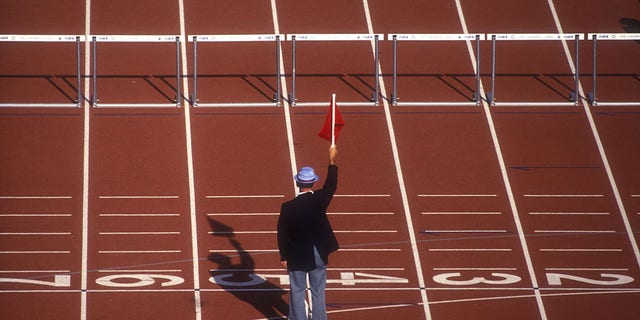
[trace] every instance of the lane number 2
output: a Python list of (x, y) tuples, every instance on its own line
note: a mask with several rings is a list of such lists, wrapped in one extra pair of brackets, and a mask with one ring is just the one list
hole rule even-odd
[[(504, 285), (513, 284), (521, 281), (521, 277), (515, 275), (504, 273), (491, 273), (489, 277), (465, 277), (460, 273), (444, 273), (433, 276), (433, 280), (437, 283), (446, 285), (457, 286), (466, 286), (482, 284), (497, 285)], [(596, 286), (614, 286), (627, 284), (636, 280), (632, 277), (618, 274), (600, 273), (600, 279), (596, 279), (560, 273), (546, 273), (547, 282), (551, 286), (559, 286), (563, 285), (564, 281), (573, 281)]]

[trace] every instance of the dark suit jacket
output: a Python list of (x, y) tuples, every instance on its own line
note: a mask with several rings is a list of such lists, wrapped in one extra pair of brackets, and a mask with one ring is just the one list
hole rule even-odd
[(302, 194), (291, 200), (282, 204), (277, 226), (279, 251), (282, 261), (287, 260), (288, 269), (294, 271), (309, 271), (315, 268), (314, 249), (315, 245), (326, 265), (330, 253), (338, 250), (339, 246), (326, 214), (327, 208), (337, 188), (337, 178), (338, 168), (334, 165), (329, 165), (326, 178), (322, 189)]

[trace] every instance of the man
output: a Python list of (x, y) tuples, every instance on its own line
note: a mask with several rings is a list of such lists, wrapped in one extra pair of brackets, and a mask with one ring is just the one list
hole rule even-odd
[(337, 177), (338, 169), (335, 164), (337, 149), (335, 145), (329, 149), (329, 164), (326, 178), (322, 189), (312, 191), (314, 184), (319, 180), (312, 167), (304, 167), (293, 177), (300, 191), (297, 197), (282, 204), (277, 226), (278, 236), (278, 243), (282, 267), (289, 271), (290, 289), (289, 319), (300, 320), (308, 320), (305, 304), (306, 279), (308, 274), (312, 298), (312, 316), (314, 320), (327, 320), (325, 297), (326, 277), (326, 268), (329, 254), (338, 250), (339, 246), (326, 214), (327, 208), (337, 188)]

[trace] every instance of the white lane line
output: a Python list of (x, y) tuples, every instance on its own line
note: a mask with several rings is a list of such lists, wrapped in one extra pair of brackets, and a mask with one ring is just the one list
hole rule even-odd
[(608, 215), (611, 213), (607, 212), (529, 212), (530, 215)]
[(0, 270), (0, 273), (4, 274), (19, 273), (39, 273), (56, 274), (69, 273), (72, 271), (68, 270)]
[[(486, 100), (482, 100), (483, 109), (494, 146), (495, 152), (499, 165), (501, 175), (504, 183), (507, 196), (519, 239), (523, 252), (528, 274), (533, 288), (540, 288), (538, 282), (527, 241), (519, 214), (504, 158), (501, 149), (500, 143), (489, 105)], [(539, 290), (533, 290), (540, 315), (541, 320), (547, 320), (546, 310)], [(468, 34), (468, 29), (460, 0), (455, 0), (456, 5), (463, 33)], [(477, 71), (476, 57), (472, 42), (466, 41), (468, 52), (473, 69)], [(486, 97), (486, 93), (481, 79), (478, 96), (482, 97)]]
[(180, 216), (180, 214), (175, 213), (103, 213), (98, 215), (101, 217), (171, 217)]
[(503, 213), (499, 212), (466, 212), (462, 211), (460, 212), (421, 212), (422, 215), (500, 215)]
[(102, 251), (98, 251), (98, 253), (103, 254), (150, 254), (169, 253), (180, 253), (183, 251), (181, 250), (100, 250)]
[(601, 194), (600, 194), (524, 194), (524, 197), (537, 198), (600, 198), (605, 196)]
[(351, 268), (345, 267), (341, 268), (327, 268), (327, 270), (332, 271), (383, 271), (403, 271), (407, 269), (401, 267), (399, 268), (395, 268), (391, 267), (387, 268), (367, 268), (353, 267)]
[[(84, 96), (83, 107), (84, 111), (83, 144), (83, 171), (82, 194), (82, 217), (81, 272), (81, 285), (80, 320), (87, 320), (87, 294), (88, 272), (88, 262), (89, 214), (89, 194), (90, 150), (90, 122), (91, 108), (89, 100), (90, 98), (90, 77), (85, 75), (84, 82)], [(91, 18), (91, 0), (85, 0), (85, 31), (84, 58), (84, 66), (85, 74), (89, 74), (91, 69)]]
[[(364, 307), (344, 309), (338, 310), (333, 310), (327, 311), (327, 314), (334, 314), (351, 312), (366, 311), (370, 311), (383, 309), (402, 308), (409, 307), (413, 307), (423, 305), (423, 303), (399, 303), (401, 304), (396, 304), (377, 306)], [(426, 318), (430, 320), (430, 315)], [(430, 304), (434, 304), (431, 301)], [(257, 319), (252, 319), (255, 320), (259, 320)], [(265, 320), (263, 319), (258, 319), (261, 320)]]
[(56, 200), (67, 199), (71, 199), (74, 197), (70, 196), (45, 196), (37, 195), (35, 196), (0, 196), (0, 200)]
[(395, 248), (375, 248), (363, 249), (347, 248), (343, 248), (345, 249), (340, 249), (337, 251), (342, 252), (401, 252), (402, 250), (403, 249)]
[(99, 199), (151, 199), (178, 199), (181, 197), (174, 195), (110, 195), (108, 196), (99, 196)]
[(451, 249), (443, 248), (433, 248), (435, 249), (430, 249), (427, 251), (436, 252), (511, 252), (512, 250), (513, 249), (497, 248), (449, 248)]
[[(275, 272), (281, 272), (286, 273), (286, 270), (279, 268), (247, 268), (243, 269), (239, 268), (224, 268), (220, 269), (211, 269), (208, 271), (215, 272)], [(402, 271), (407, 270), (404, 268), (364, 268), (354, 267), (350, 268), (344, 267), (342, 268), (327, 268), (328, 271)]]
[(627, 268), (553, 268), (549, 267), (551, 268), (545, 268), (545, 270), (550, 271), (629, 271), (629, 269)]
[(391, 197), (391, 195), (389, 194), (335, 194), (334, 197), (356, 198), (378, 198)]
[(283, 198), (286, 196), (282, 195), (207, 195), (206, 198), (209, 199), (242, 199), (261, 198)]
[(475, 267), (477, 268), (471, 267), (441, 267), (437, 268), (433, 268), (434, 271), (517, 271), (517, 268), (510, 268), (488, 267)]
[(206, 233), (213, 235), (224, 235), (243, 234), (277, 234), (277, 231), (215, 231), (210, 232), (212, 231)]
[(187, 100), (189, 97), (189, 89), (187, 55), (187, 51), (186, 47), (187, 39), (185, 16), (184, 0), (178, 0), (179, 12), (179, 21), (180, 35), (182, 40), (180, 44), (181, 51), (182, 75), (182, 93), (177, 92), (178, 95), (183, 94), (184, 99), (181, 99), (184, 112), (185, 134), (189, 196), (191, 243), (192, 267), (194, 292), (194, 311), (196, 320), (202, 320), (202, 305), (200, 292), (199, 263), (198, 231), (197, 226), (197, 214), (195, 190), (195, 174), (192, 143), (191, 111), (191, 107)]
[[(600, 295), (623, 294), (634, 294), (640, 292), (638, 289), (623, 289), (623, 291), (610, 291), (610, 289), (598, 288), (588, 289), (574, 288), (573, 290), (583, 291), (586, 290), (595, 290), (595, 292), (558, 293), (548, 294), (543, 294), (544, 297), (571, 297), (589, 295)], [(505, 296), (487, 297), (477, 298), (457, 299), (432, 302), (432, 304), (447, 304), (451, 303), (455, 304), (462, 303), (468, 303), (497, 300), (503, 301), (507, 299), (528, 299), (534, 297), (534, 295), (530, 295), (515, 295)], [(550, 290), (568, 290), (565, 288), (550, 288)], [(539, 290), (546, 290), (546, 288), (542, 288)], [(435, 288), (432, 290), (440, 290)], [(620, 290), (618, 289), (611, 289), (612, 290)]]
[[(248, 249), (240, 251), (236, 249), (212, 249), (208, 251), (211, 253), (235, 253), (239, 254), (246, 253), (276, 253), (280, 251), (277, 249)], [(378, 248), (358, 249), (348, 248), (350, 249), (344, 248), (346, 249), (339, 249), (338, 252), (401, 252), (403, 249), (385, 248)]]
[(571, 248), (563, 249), (557, 248), (559, 249), (549, 248), (544, 248), (539, 250), (542, 252), (622, 252), (622, 249), (602, 249), (594, 248), (590, 249), (586, 248), (585, 249)]
[[(214, 231), (208, 232), (208, 234), (215, 235), (241, 234), (277, 234), (277, 231), (273, 230), (257, 230), (255, 231)], [(334, 233), (397, 233), (397, 230), (334, 230)]]
[(275, 253), (280, 251), (277, 249), (248, 249), (240, 251), (236, 249), (212, 249), (208, 251), (211, 253), (235, 253), (239, 254), (248, 253)]
[(394, 215), (394, 212), (330, 212), (326, 214), (329, 215)]
[(20, 251), (0, 251), (0, 254), (70, 254), (70, 251), (66, 250), (24, 250)]
[[(207, 213), (207, 216), (279, 216), (279, 212), (251, 212), (249, 213)], [(393, 212), (328, 212), (327, 215), (393, 215)]]
[(184, 271), (180, 269), (139, 269), (135, 270), (133, 269), (129, 270), (129, 269), (125, 270), (121, 269), (106, 269), (104, 270), (98, 270), (98, 273), (156, 273), (154, 274), (163, 273), (181, 273)]
[[(458, 291), (462, 290), (479, 291), (531, 291), (531, 288), (525, 287), (520, 288), (508, 287), (487, 287), (477, 288), (467, 287), (463, 288), (433, 287), (420, 288), (412, 287), (383, 287), (349, 288), (335, 287), (327, 288), (326, 291), (352, 291), (356, 292), (369, 291), (401, 291), (414, 292), (421, 289), (429, 291)], [(640, 288), (591, 288), (582, 287), (578, 288), (540, 288), (541, 291), (579, 291), (575, 293), (544, 294), (545, 297), (556, 296), (568, 296), (606, 294), (633, 294), (640, 293)], [(91, 289), (87, 292), (96, 293), (145, 293), (156, 292), (165, 293), (169, 291), (168, 289), (128, 289)], [(78, 289), (60, 290), (0, 290), (0, 293), (78, 293), (82, 291)], [(481, 298), (441, 301), (432, 302), (432, 304), (451, 303), (465, 301), (474, 301), (504, 299), (515, 298), (519, 297), (528, 298), (536, 297), (533, 295), (523, 295), (521, 296), (505, 296)], [(229, 288), (207, 289), (205, 288), (200, 291), (221, 293), (228, 292)], [(265, 292), (265, 289), (244, 289), (243, 292)], [(193, 289), (172, 289), (171, 292), (193, 292)], [(274, 318), (263, 318), (258, 320), (284, 319), (280, 317)], [(414, 304), (404, 304), (407, 306), (417, 306), (423, 303), (416, 303)], [(340, 309), (344, 313), (348, 309)], [(280, 291), (283, 289), (275, 289), (274, 290)], [(328, 313), (334, 313), (332, 310)], [(349, 309), (354, 311), (357, 309)]]
[[(288, 91), (286, 77), (283, 76), (280, 83), (282, 91), (283, 100), (282, 104), (284, 111), (285, 124), (291, 171), (290, 175), (293, 176), (297, 173), (297, 163), (294, 144), (293, 133), (290, 109), (290, 105), (286, 98), (289, 96)], [(280, 30), (276, 0), (270, 0), (272, 18), (273, 20), (274, 34), (280, 34)], [(279, 72), (283, 75), (286, 74), (285, 68), (284, 57), (281, 46), (277, 48), (280, 58), (279, 62), (280, 68)], [(294, 194), (297, 195), (299, 191), (294, 182), (291, 183), (294, 190)]]
[(26, 213), (22, 214), (14, 213), (2, 213), (4, 214), (0, 214), (0, 217), (70, 217), (73, 215), (71, 214), (67, 214), (63, 213), (59, 214), (36, 213)]
[(54, 236), (63, 235), (70, 235), (73, 233), (69, 232), (0, 232), (0, 236), (43, 236), (50, 235)]
[(489, 230), (477, 229), (462, 229), (460, 230), (425, 230), (422, 232), (427, 233), (506, 233), (509, 231), (507, 230), (501, 230), (497, 229), (495, 230), (487, 229)]
[(497, 197), (497, 194), (419, 194), (416, 196), (421, 197), (454, 197), (452, 198), (461, 197)]
[(270, 213), (264, 212), (254, 212), (250, 213), (207, 213), (207, 216), (278, 216), (279, 214), (280, 213), (272, 212), (268, 212)]
[(535, 233), (572, 233), (591, 234), (595, 234), (612, 233), (616, 233), (616, 231), (614, 230), (534, 230)]
[(395, 230), (336, 230), (333, 232), (338, 233), (396, 233), (399, 231)]
[(165, 232), (99, 232), (99, 235), (178, 235), (182, 233), (180, 232), (167, 231)]
[[(397, 178), (398, 185), (402, 201), (406, 224), (407, 229), (411, 245), (412, 254), (414, 262), (419, 288), (425, 288), (426, 284), (422, 268), (422, 264), (416, 238), (416, 230), (414, 226), (405, 183), (403, 170), (401, 164), (392, 117), (388, 100), (384, 97), (388, 97), (386, 87), (384, 80), (382, 67), (378, 65), (380, 92), (382, 96), (382, 101), (392, 152)], [(432, 317), (426, 290), (421, 289), (420, 293), (426, 320), (431, 320)], [(375, 34), (370, 13), (368, 0), (362, 0), (367, 24), (367, 31), (371, 34)], [(375, 42), (371, 41), (371, 46), (372, 52), (375, 52)]]

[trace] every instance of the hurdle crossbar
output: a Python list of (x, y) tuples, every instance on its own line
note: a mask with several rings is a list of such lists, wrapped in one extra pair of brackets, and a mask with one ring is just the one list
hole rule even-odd
[[(114, 108), (137, 107), (180, 107), (182, 101), (181, 92), (180, 43), (180, 37), (175, 35), (93, 35), (91, 40), (92, 44), (92, 86), (93, 90), (91, 98), (91, 105), (94, 107), (110, 107)], [(99, 103), (97, 79), (97, 42), (126, 43), (175, 43), (176, 49), (176, 93), (174, 103)]]
[(328, 102), (315, 102), (297, 103), (296, 92), (296, 76), (297, 72), (296, 65), (296, 45), (297, 41), (324, 41), (328, 42), (341, 41), (369, 41), (374, 43), (374, 66), (375, 88), (372, 94), (371, 102), (340, 102), (341, 106), (379, 106), (379, 90), (380, 86), (379, 81), (379, 40), (384, 38), (384, 34), (287, 34), (287, 40), (292, 42), (292, 84), (291, 91), (289, 95), (289, 103), (293, 106), (325, 106)]
[[(491, 82), (491, 91), (487, 92), (487, 101), (494, 106), (576, 106), (580, 104), (579, 87), (579, 40), (584, 39), (584, 34), (574, 33), (559, 34), (553, 33), (520, 33), (518, 34), (487, 34), (487, 39), (492, 40), (492, 59)], [(561, 102), (496, 102), (495, 97), (496, 89), (495, 85), (496, 71), (496, 41), (566, 41), (572, 39), (575, 43), (575, 73), (573, 74), (575, 86), (573, 91), (569, 93), (569, 101)]]
[(81, 42), (85, 41), (85, 36), (77, 35), (28, 35), (7, 34), (3, 35), (0, 35), (0, 42), (66, 42), (71, 43), (75, 42), (76, 46), (76, 77), (77, 85), (76, 98), (73, 103), (0, 103), (0, 107), (81, 107), (83, 99), (82, 90), (82, 75), (80, 59), (81, 59)]
[[(281, 106), (281, 74), (280, 70), (281, 50), (281, 41), (286, 36), (279, 34), (239, 34), (235, 35), (188, 35), (188, 41), (193, 43), (193, 90), (190, 104), (194, 107), (254, 107), (277, 106)], [(272, 102), (249, 102), (227, 103), (203, 103), (199, 102), (197, 87), (198, 81), (198, 55), (197, 50), (199, 42), (275, 42), (275, 61), (276, 90)]]
[[(481, 101), (480, 92), (480, 41), (485, 39), (485, 34), (388, 34), (387, 40), (393, 40), (393, 92), (391, 98), (392, 104), (398, 106), (459, 106), (480, 105)], [(436, 41), (440, 42), (459, 41), (475, 41), (476, 61), (475, 80), (476, 78), (476, 90), (473, 94), (472, 100), (468, 101), (426, 101), (404, 102), (399, 102), (397, 85), (398, 81), (397, 59), (398, 61), (397, 46), (399, 41)]]
[(598, 101), (597, 94), (597, 41), (614, 41), (618, 40), (627, 41), (631, 40), (640, 41), (640, 33), (588, 33), (588, 39), (592, 40), (593, 54), (593, 62), (592, 66), (593, 70), (592, 83), (592, 91), (587, 94), (587, 98), (590, 104), (594, 106), (640, 106), (640, 101), (605, 102)]

